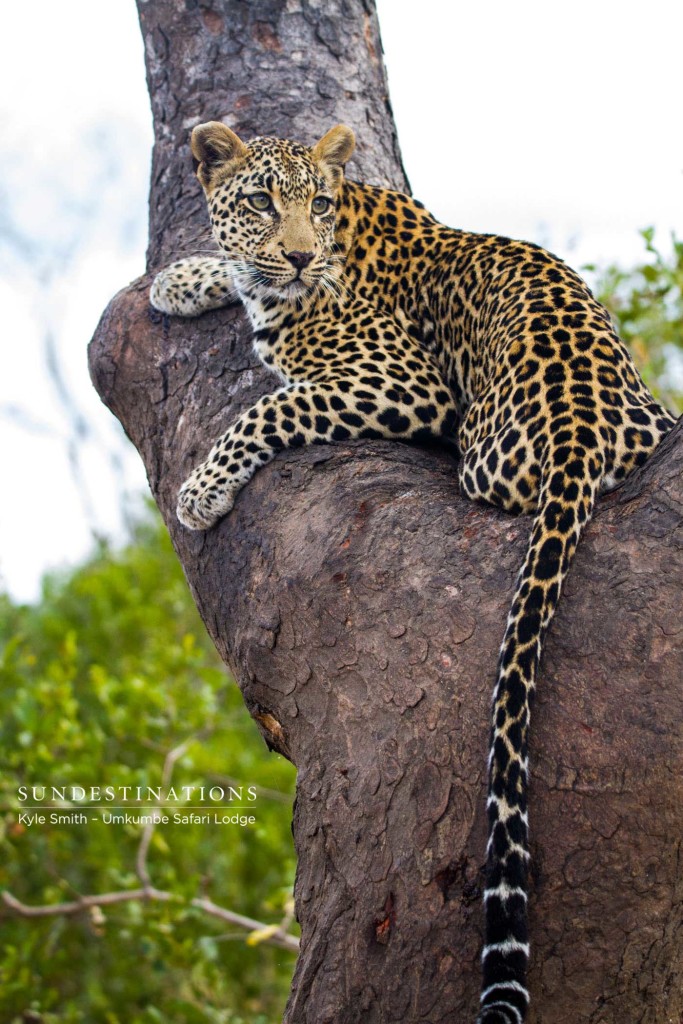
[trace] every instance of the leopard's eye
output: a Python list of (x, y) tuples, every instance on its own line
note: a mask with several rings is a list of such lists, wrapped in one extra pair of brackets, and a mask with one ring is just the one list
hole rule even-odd
[(262, 212), (269, 210), (272, 206), (272, 202), (270, 196), (264, 192), (258, 192), (248, 196), (247, 199), (251, 206), (257, 211)]
[(323, 196), (317, 196), (313, 199), (311, 207), (314, 214), (319, 215), (325, 214), (329, 209), (331, 205), (331, 200)]

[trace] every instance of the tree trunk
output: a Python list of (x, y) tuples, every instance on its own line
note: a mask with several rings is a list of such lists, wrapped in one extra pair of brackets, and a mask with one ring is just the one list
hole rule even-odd
[[(482, 922), (480, 895), (484, 858), (486, 765), (491, 687), (510, 597), (530, 523), (466, 501), (458, 495), (453, 461), (446, 454), (389, 442), (347, 443), (283, 453), (245, 488), (228, 518), (204, 535), (185, 531), (173, 514), (177, 488), (231, 421), (276, 383), (253, 355), (243, 312), (236, 306), (189, 321), (159, 321), (147, 308), (151, 274), (116, 295), (104, 314), (90, 349), (92, 380), (138, 449), (205, 623), (270, 746), (287, 755), (299, 769), (294, 835), (299, 858), (296, 898), (303, 943), (285, 1019), (290, 1024), (468, 1023), (477, 1013)], [(576, 559), (546, 645), (532, 727), (531, 1022), (548, 1024), (659, 1024), (683, 1021), (683, 776), (682, 693), (683, 440), (680, 425), (641, 473), (599, 505)], [(210, 244), (205, 202), (191, 169), (188, 130), (201, 120), (222, 119), (242, 135), (276, 134), (311, 143), (338, 120), (351, 124), (359, 138), (353, 177), (404, 188), (372, 0), (210, 0), (138, 0), (156, 130), (150, 204), (149, 271)]]

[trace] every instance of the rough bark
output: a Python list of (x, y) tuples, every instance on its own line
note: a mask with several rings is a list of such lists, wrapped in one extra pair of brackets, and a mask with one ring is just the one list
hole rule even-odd
[[(299, 768), (294, 833), (299, 859), (296, 894), (303, 944), (285, 1017), (288, 1024), (472, 1021), (478, 1002), (486, 761), (490, 692), (510, 594), (528, 535), (528, 522), (465, 502), (457, 493), (453, 463), (447, 455), (389, 443), (351, 443), (284, 454), (256, 475), (227, 519), (207, 534), (189, 534), (174, 518), (177, 487), (231, 420), (275, 383), (253, 356), (243, 316), (236, 307), (189, 321), (160, 322), (148, 313), (149, 275), (118, 294), (105, 312), (90, 349), (92, 380), (138, 449), (205, 623), (269, 744), (287, 755)], [(682, 696), (683, 441), (680, 426), (638, 476), (600, 504), (579, 551), (546, 646), (533, 722), (531, 1021), (537, 1024), (658, 1024), (683, 1021), (683, 773)], [(188, 129), (202, 119), (223, 119), (242, 135), (282, 134), (311, 143), (336, 121), (349, 122), (359, 134), (359, 151), (351, 176), (404, 186), (371, 0), (139, 1), (156, 135), (150, 205), (150, 271), (209, 242), (204, 199), (191, 171)]]

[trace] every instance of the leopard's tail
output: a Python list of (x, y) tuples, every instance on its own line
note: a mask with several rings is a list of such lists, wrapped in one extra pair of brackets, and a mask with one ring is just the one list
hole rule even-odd
[(487, 873), (485, 891), (485, 944), (482, 955), (483, 975), (479, 1024), (523, 1024), (529, 1000), (526, 977), (529, 949), (527, 914), (527, 884), (529, 860), (527, 802), (528, 778), (528, 735), (531, 705), (543, 639), (556, 607), (562, 585), (583, 528), (591, 514), (603, 473), (602, 456), (572, 443), (551, 447), (545, 461), (538, 506), (525, 559), (519, 574), (501, 648), (493, 704), (493, 717), (489, 756)]

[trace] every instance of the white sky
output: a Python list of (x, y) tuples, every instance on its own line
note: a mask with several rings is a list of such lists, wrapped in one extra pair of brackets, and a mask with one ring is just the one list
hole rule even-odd
[(412, 190), (441, 219), (461, 228), (523, 236), (549, 245), (570, 262), (637, 261), (643, 253), (636, 229), (659, 224), (663, 233), (683, 227), (683, 78), (681, 72), (683, 5), (679, 0), (652, 0), (646, 4), (625, 0), (572, 0), (571, 4), (534, 0), (447, 3), (440, 0), (379, 0), (378, 6), (393, 106)]
[[(91, 545), (92, 529), (121, 536), (121, 496), (145, 487), (137, 456), (127, 452), (113, 419), (100, 404), (87, 378), (84, 349), (111, 294), (143, 271), (151, 126), (134, 0), (35, 0), (29, 5), (5, 4), (0, 47), (0, 297), (6, 364), (0, 379), (0, 469), (6, 493), (0, 509), (0, 580), (17, 599), (35, 598), (42, 570), (82, 558)], [(646, 5), (620, 0), (576, 0), (570, 5), (528, 0), (448, 3), (442, 0), (378, 0), (394, 112), (413, 192), (442, 220), (467, 229), (498, 232), (540, 241), (573, 263), (618, 261), (628, 266), (643, 256), (637, 229), (655, 223), (663, 244), (672, 228), (683, 236), (683, 145), (680, 60), (683, 14), (681, 0), (652, 0)], [(44, 366), (45, 336), (51, 330), (73, 401), (66, 411)], [(87, 484), (89, 514), (70, 472), (65, 443), (76, 411), (82, 420), (76, 449)], [(122, 456), (123, 470), (115, 476), (109, 463)]]

